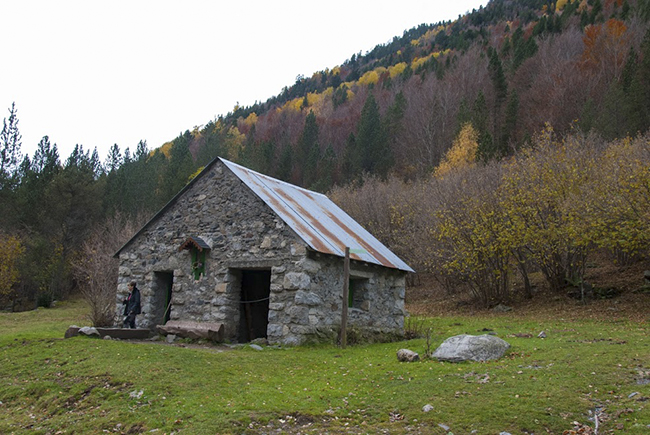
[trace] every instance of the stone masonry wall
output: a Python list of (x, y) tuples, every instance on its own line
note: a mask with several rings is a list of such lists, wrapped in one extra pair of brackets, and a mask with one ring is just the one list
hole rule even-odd
[[(227, 340), (236, 341), (240, 319), (241, 284), (236, 270), (263, 269), (272, 271), (267, 334), (269, 342), (293, 345), (310, 340), (330, 340), (340, 324), (343, 258), (310, 252), (303, 240), (221, 162), (217, 161), (163, 212), (120, 252), (117, 310), (120, 315), (123, 308), (121, 302), (128, 293), (127, 283), (135, 279), (142, 294), (142, 314), (137, 319), (138, 327), (153, 328), (159, 323), (165, 307), (161, 305), (161, 291), (157, 273), (173, 274), (173, 289), (171, 305), (171, 319), (223, 323)], [(357, 264), (352, 265), (361, 271), (367, 289), (359, 308), (350, 309), (350, 324), (378, 332), (400, 333), (403, 329), (404, 309), (404, 273), (372, 265)], [(177, 249), (191, 236), (202, 238), (211, 248), (206, 254), (205, 273), (196, 281), (193, 276), (190, 251)]]
[[(334, 339), (340, 327), (342, 306), (343, 276), (343, 259), (335, 256), (309, 252), (307, 256), (299, 261), (297, 265), (300, 271), (273, 274), (272, 289), (281, 290), (287, 295), (283, 298), (290, 303), (278, 301), (270, 306), (268, 336), (285, 337), (277, 341), (293, 344), (297, 341), (329, 341)], [(375, 336), (385, 335), (393, 337), (403, 335), (404, 317), (405, 273), (369, 264), (352, 261), (351, 268), (351, 275), (362, 279), (366, 285), (358, 296), (362, 299), (358, 307), (348, 308), (348, 320), (350, 325)]]

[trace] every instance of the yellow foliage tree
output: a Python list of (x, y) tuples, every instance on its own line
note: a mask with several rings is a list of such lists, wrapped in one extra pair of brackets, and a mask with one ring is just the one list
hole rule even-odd
[(534, 149), (505, 164), (503, 178), (500, 188), (500, 204), (508, 217), (509, 225), (507, 229), (513, 252), (525, 252), (527, 257), (544, 275), (551, 288), (557, 290), (563, 287), (566, 281), (579, 281), (584, 273), (584, 266), (591, 243), (588, 230), (591, 217), (578, 207), (577, 199), (584, 196), (597, 166), (595, 156), (584, 143), (576, 141), (559, 141), (555, 139), (552, 128), (548, 125), (534, 140)]
[(233, 126), (229, 129), (224, 142), (224, 147), (227, 152), (227, 158), (230, 160), (236, 160), (238, 159), (246, 139), (246, 136), (240, 132), (237, 128)]
[(598, 164), (600, 177), (594, 177), (588, 192), (579, 198), (580, 206), (590, 217), (589, 235), (599, 247), (605, 248), (616, 254), (618, 259), (624, 261), (640, 253), (645, 252), (650, 241), (650, 165), (650, 147), (647, 139), (641, 137), (634, 139), (628, 138), (612, 143), (602, 155)]
[(0, 234), (0, 295), (6, 295), (10, 293), (13, 285), (17, 282), (19, 278), (18, 263), (24, 252), (24, 248), (17, 237)]
[(511, 251), (507, 234), (507, 218), (499, 205), (497, 194), (498, 176), (498, 166), (484, 166), (451, 174), (449, 179), (441, 180), (432, 180), (432, 184), (438, 183), (437, 193), (441, 203), (434, 219), (435, 225), (430, 232), (436, 240), (434, 251), (440, 273), (459, 284), (463, 283), (468, 286), (476, 301), (487, 307), (507, 300), (510, 292), (510, 261)]
[(451, 171), (458, 168), (468, 167), (476, 163), (476, 155), (478, 148), (478, 133), (474, 128), (471, 123), (465, 123), (461, 129), (451, 148), (447, 152), (439, 165), (435, 170), (434, 177), (442, 178)]
[(321, 101), (322, 97), (322, 95), (318, 93), (311, 93), (311, 92), (307, 94), (307, 101), (309, 106), (311, 107), (317, 105)]
[(244, 118), (244, 123), (249, 126), (256, 124), (258, 117), (256, 113), (254, 112), (253, 112), (249, 114), (245, 120)]
[(167, 142), (160, 147), (160, 151), (168, 158), (170, 157), (170, 153), (172, 145), (172, 142)]
[(193, 174), (191, 174), (188, 178), (188, 183), (198, 176), (204, 169), (206, 167), (202, 166), (198, 168), (197, 169)]
[(406, 68), (407, 64), (405, 62), (401, 62), (393, 66), (389, 66), (388, 68), (388, 72), (389, 72), (391, 78), (393, 78), (401, 74)]
[(379, 80), (379, 75), (377, 71), (373, 70), (365, 73), (358, 81), (359, 84), (364, 85), (376, 84)]

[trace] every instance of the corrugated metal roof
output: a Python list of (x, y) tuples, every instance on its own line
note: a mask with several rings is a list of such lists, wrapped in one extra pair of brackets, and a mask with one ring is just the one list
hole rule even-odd
[(219, 159), (280, 217), (315, 251), (345, 257), (345, 246), (357, 251), (349, 255), (353, 259), (410, 272), (415, 272), (405, 263), (335, 204), (326, 196), (273, 178), (248, 169), (224, 159)]

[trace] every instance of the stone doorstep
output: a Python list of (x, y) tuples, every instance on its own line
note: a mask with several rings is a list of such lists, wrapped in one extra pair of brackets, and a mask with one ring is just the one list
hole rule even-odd
[(224, 327), (223, 323), (187, 321), (178, 321), (169, 321), (164, 325), (158, 325), (156, 330), (165, 335), (172, 334), (180, 337), (194, 339), (207, 339), (216, 342), (224, 342)]
[[(150, 337), (151, 331), (148, 329), (143, 329), (139, 328), (135, 329), (115, 328), (95, 328), (99, 333), (102, 338), (106, 336), (119, 339), (145, 339)], [(79, 335), (79, 331), (80, 327), (70, 327), (65, 333), (65, 339)]]

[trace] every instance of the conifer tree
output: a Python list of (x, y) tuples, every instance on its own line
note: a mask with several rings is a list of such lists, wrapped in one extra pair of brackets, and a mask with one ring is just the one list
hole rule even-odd
[(281, 151), (278, 167), (277, 168), (276, 177), (281, 180), (289, 182), (291, 180), (291, 176), (293, 165), (293, 158), (294, 154), (292, 148), (289, 144), (285, 144)]
[(379, 109), (373, 94), (369, 94), (363, 107), (357, 131), (356, 142), (356, 150), (358, 154), (356, 158), (360, 163), (361, 170), (370, 173), (375, 173), (384, 178), (392, 166), (392, 156), (381, 120)]
[(121, 165), (123, 161), (121, 152), (119, 146), (115, 143), (109, 150), (106, 161), (105, 166), (107, 172), (110, 173), (117, 170)]
[(301, 176), (300, 184), (307, 187), (316, 181), (318, 163), (320, 158), (320, 149), (318, 141), (319, 129), (314, 112), (311, 109), (306, 118), (304, 127), (298, 143), (298, 161), (300, 162)]
[(18, 128), (18, 122), (17, 111), (14, 102), (9, 110), (10, 114), (8, 119), (4, 117), (2, 130), (0, 133), (0, 190), (9, 189), (13, 189), (17, 182), (17, 172), (19, 164), (21, 160), (21, 153), (22, 137)]

